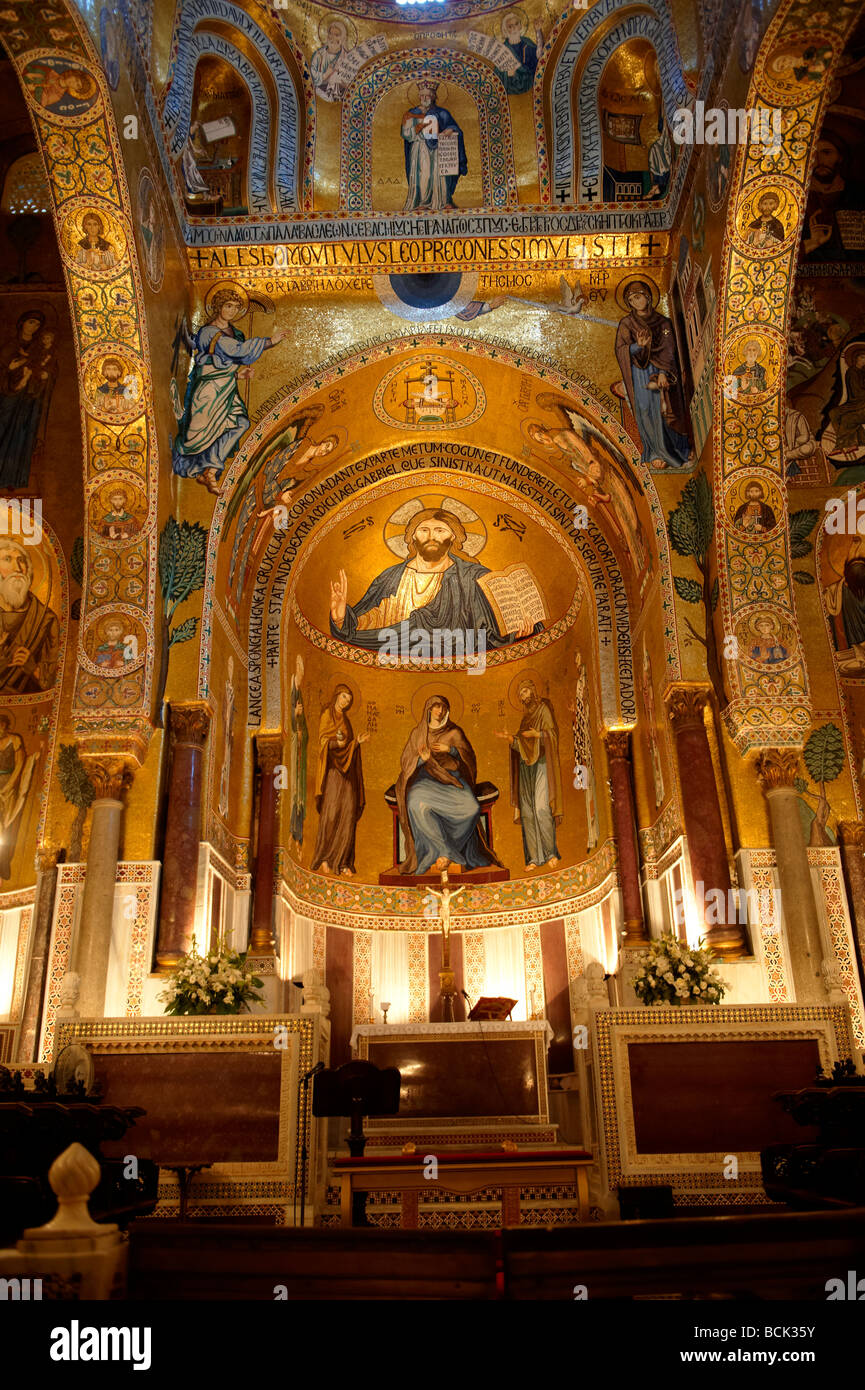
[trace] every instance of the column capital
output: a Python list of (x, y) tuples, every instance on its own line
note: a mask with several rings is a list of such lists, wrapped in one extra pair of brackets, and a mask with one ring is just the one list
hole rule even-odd
[(94, 787), (94, 799), (122, 801), (125, 794), (131, 786), (138, 763), (132, 757), (122, 756), (96, 755), (82, 752), (80, 756)]
[(268, 775), (272, 774), (277, 766), (284, 762), (283, 754), (284, 746), (284, 734), (280, 731), (268, 731), (256, 734), (255, 739), (256, 753), (258, 764), (262, 772)]
[(186, 744), (202, 749), (208, 737), (213, 712), (206, 701), (170, 702), (170, 735), (173, 744)]
[(603, 741), (609, 758), (615, 760), (620, 759), (630, 761), (630, 729), (611, 729), (604, 732)]
[(865, 822), (859, 821), (839, 821), (838, 828), (842, 842), (846, 846), (854, 846), (861, 849), (865, 849)]
[(771, 748), (762, 750), (757, 756), (755, 763), (758, 778), (765, 794), (782, 789), (792, 789), (799, 770), (799, 750), (787, 748)]
[(46, 844), (36, 849), (35, 858), (36, 873), (48, 873), (53, 871), (57, 866), (60, 851), (58, 846)]
[(667, 688), (664, 698), (671, 724), (675, 732), (690, 727), (704, 728), (704, 711), (710, 704), (711, 695), (709, 685), (687, 682), (676, 682)]

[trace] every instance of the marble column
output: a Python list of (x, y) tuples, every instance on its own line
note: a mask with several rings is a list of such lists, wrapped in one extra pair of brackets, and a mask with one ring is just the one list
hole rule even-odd
[[(731, 877), (715, 771), (703, 714), (710, 701), (707, 687), (682, 683), (668, 689), (666, 701), (675, 741), (685, 831), (698, 917), (702, 919), (706, 942), (721, 959), (734, 959), (747, 953), (746, 926), (738, 921), (738, 911), (731, 912)], [(723, 914), (719, 910), (719, 892), (724, 902)]]
[(58, 849), (44, 845), (35, 855), (37, 877), (31, 929), (32, 942), (26, 991), (22, 1015), (21, 1030), (16, 1056), (23, 1061), (38, 1061), (39, 1029), (43, 1006), (57, 876)]
[(865, 823), (858, 821), (844, 821), (839, 823), (842, 868), (844, 875), (857, 950), (860, 974), (865, 983)]
[(123, 797), (131, 785), (137, 762), (126, 756), (100, 756), (83, 753), (82, 759), (94, 788), (83, 897), (72, 972), (78, 979), (77, 1013), (83, 1017), (103, 1017), (111, 940), (116, 878), (124, 809)]
[[(212, 717), (209, 705), (201, 701), (170, 702), (170, 719), (171, 763), (168, 786), (168, 809), (163, 860), (159, 924), (156, 957), (156, 974), (167, 974), (190, 948), (194, 934), (204, 777), (204, 751)], [(197, 942), (199, 949), (207, 945), (207, 939)]]
[(273, 933), (274, 871), (274, 859), (277, 835), (278, 795), (275, 782), (276, 769), (283, 764), (283, 737), (281, 733), (263, 733), (255, 738), (257, 764), (260, 774), (257, 839), (254, 873), (253, 915), (249, 951), (255, 955), (272, 955), (274, 951)]
[(630, 735), (628, 730), (611, 730), (604, 735), (609, 769), (615, 837), (618, 851), (620, 881), (623, 901), (624, 932), (622, 949), (638, 949), (648, 943), (649, 938), (644, 917), (640, 879), (636, 816), (629, 745)]
[(798, 803), (799, 798), (794, 783), (798, 774), (799, 754), (794, 749), (766, 749), (756, 758), (756, 770), (768, 803), (773, 845), (780, 888), (781, 906), (792, 970), (796, 1003), (827, 1003), (827, 990), (823, 975), (824, 947)]

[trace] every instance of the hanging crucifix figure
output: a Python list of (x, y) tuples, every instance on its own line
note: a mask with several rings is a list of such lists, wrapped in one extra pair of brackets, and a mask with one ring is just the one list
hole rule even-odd
[(454, 1022), (454, 998), (456, 993), (455, 976), (450, 964), (450, 906), (452, 901), (464, 891), (464, 886), (454, 890), (449, 887), (447, 868), (441, 870), (441, 891), (428, 889), (427, 897), (438, 900), (438, 911), (437, 918), (442, 935), (442, 944), (441, 967), (439, 974), (442, 1006), (442, 1021), (449, 1023)]

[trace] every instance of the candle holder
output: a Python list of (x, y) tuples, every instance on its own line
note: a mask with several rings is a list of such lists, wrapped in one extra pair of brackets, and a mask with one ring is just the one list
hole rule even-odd
[(387, 1014), (391, 1006), (391, 1001), (380, 1001), (380, 1007), (382, 1011), (384, 1024), (388, 1023)]

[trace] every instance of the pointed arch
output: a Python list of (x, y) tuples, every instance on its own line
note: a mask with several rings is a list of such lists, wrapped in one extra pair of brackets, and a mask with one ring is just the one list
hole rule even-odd
[[(205, 53), (223, 58), (240, 74), (249, 89), (253, 99), (253, 126), (250, 138), (250, 211), (260, 215), (275, 212), (282, 215), (297, 209), (302, 129), (301, 107), (293, 75), (278, 48), (243, 9), (225, 0), (185, 0), (178, 16), (162, 116), (170, 154), (176, 158), (188, 139), (194, 74), (199, 58)], [(271, 206), (268, 172), (272, 148), (275, 171), (275, 206)], [(259, 69), (268, 72), (276, 93), (275, 104), (269, 97)], [(258, 63), (241, 51), (239, 41), (253, 47)], [(227, 27), (230, 38), (219, 30)]]
[(429, 78), (457, 85), (470, 96), (476, 108), (479, 123), (484, 206), (500, 210), (517, 204), (517, 194), (510, 113), (506, 94), (492, 67), (470, 54), (445, 48), (413, 48), (384, 56), (364, 67), (342, 105), (342, 159), (340, 177), (340, 203), (348, 213), (372, 213), (372, 136), (375, 111), (383, 96), (394, 87), (411, 83), (421, 71)]
[[(619, 44), (632, 37), (644, 36), (653, 43), (658, 59), (661, 87), (668, 119), (672, 119), (672, 112), (688, 100), (673, 22), (666, 0), (640, 0), (639, 8), (626, 0), (602, 0), (571, 28), (554, 62), (549, 87), (551, 118), (551, 199), (554, 205), (601, 202), (601, 170), (602, 140), (597, 90), (605, 63)], [(573, 84), (579, 66), (579, 150), (573, 117)]]
[[(719, 291), (716, 349), (714, 472), (717, 525), (716, 538), (722, 624), (733, 654), (726, 662), (731, 698), (724, 712), (729, 733), (742, 753), (769, 746), (800, 746), (811, 723), (809, 689), (791, 581), (791, 554), (782, 447), (787, 321), (802, 228), (808, 172), (837, 62), (861, 6), (841, 5), (826, 11), (822, 29), (802, 29), (801, 13), (794, 0), (785, 0), (763, 39), (749, 90), (748, 109), (767, 111), (772, 128), (780, 120), (781, 142), (740, 144), (731, 182)], [(746, 476), (760, 482), (783, 522), (765, 535), (744, 540), (734, 526), (737, 495)], [(767, 248), (755, 248), (746, 237), (757, 197), (774, 191), (785, 214), (783, 242)], [(754, 623), (771, 621), (777, 647), (787, 651), (787, 658), (772, 665), (762, 664), (754, 638)], [(736, 372), (748, 355), (755, 357), (764, 374), (760, 390), (741, 393)], [(790, 56), (809, 47), (819, 56), (819, 62), (806, 65), (802, 77), (793, 70)]]
[[(132, 206), (108, 87), (92, 41), (75, 7), (66, 0), (56, 0), (64, 12), (62, 49), (52, 37), (40, 7), (26, 7), (10, 21), (8, 9), (0, 20), (0, 41), (9, 52), (28, 105), (51, 196), (51, 208), (65, 273), (79, 373), (85, 492), (109, 461), (134, 473), (148, 500), (148, 516), (154, 516), (160, 458), (152, 399), (152, 374), (140, 268), (132, 226)], [(157, 555), (154, 529), (148, 528), (109, 550), (89, 524), (85, 528), (84, 593), (72, 711), (78, 737), (142, 758), (152, 731), (150, 716), (153, 664)], [(132, 667), (114, 676), (93, 669), (84, 649), (99, 618), (89, 579), (95, 564), (109, 583), (132, 558), (144, 581), (141, 598), (124, 606), (145, 635), (144, 649)], [(97, 273), (78, 268), (75, 251), (82, 216), (91, 211), (109, 233), (113, 262)], [(109, 412), (106, 394), (100, 394), (100, 373), (106, 357), (116, 357), (124, 371), (123, 396)], [(59, 87), (66, 91), (59, 101), (48, 96)]]
[[(654, 479), (639, 459), (638, 451), (611, 411), (606, 410), (586, 384), (573, 382), (557, 365), (515, 350), (506, 343), (446, 333), (405, 335), (360, 345), (325, 365), (280, 395), (270, 410), (265, 406), (234, 460), (214, 510), (210, 531), (203, 611), (199, 698), (210, 695), (209, 672), (215, 615), (217, 563), (221, 545), (233, 541), (226, 521), (234, 487), (264, 442), (280, 429), (282, 421), (336, 380), (343, 384), (349, 372), (379, 359), (384, 363), (401, 351), (435, 346), (470, 355), (492, 357), (501, 367), (511, 367), (570, 397), (577, 409), (621, 450), (638, 479), (654, 523), (651, 541), (657, 561), (662, 611), (673, 612), (673, 585), (668, 536)], [(628, 645), (628, 594), (616, 554), (599, 527), (592, 527), (588, 538), (576, 537), (572, 543), (608, 595), (614, 631), (621, 631), (622, 652)], [(254, 566), (253, 580), (243, 589), (248, 606), (254, 594), (267, 612), (273, 613), (272, 583), (278, 583), (280, 608), (290, 581), (290, 572), (311, 524), (305, 517), (297, 535), (287, 532), (279, 544), (266, 545)], [(631, 694), (615, 713), (617, 676), (610, 666), (604, 706), (610, 721), (629, 725), (634, 719)], [(664, 633), (667, 680), (678, 679), (681, 669), (677, 633), (669, 623)], [(576, 498), (556, 483), (547, 508), (557, 510), (570, 530)], [(270, 674), (261, 678), (261, 720), (269, 718), (278, 687), (269, 661)], [(240, 637), (249, 644), (250, 611), (247, 605)], [(514, 461), (515, 468), (531, 474), (531, 467)]]

